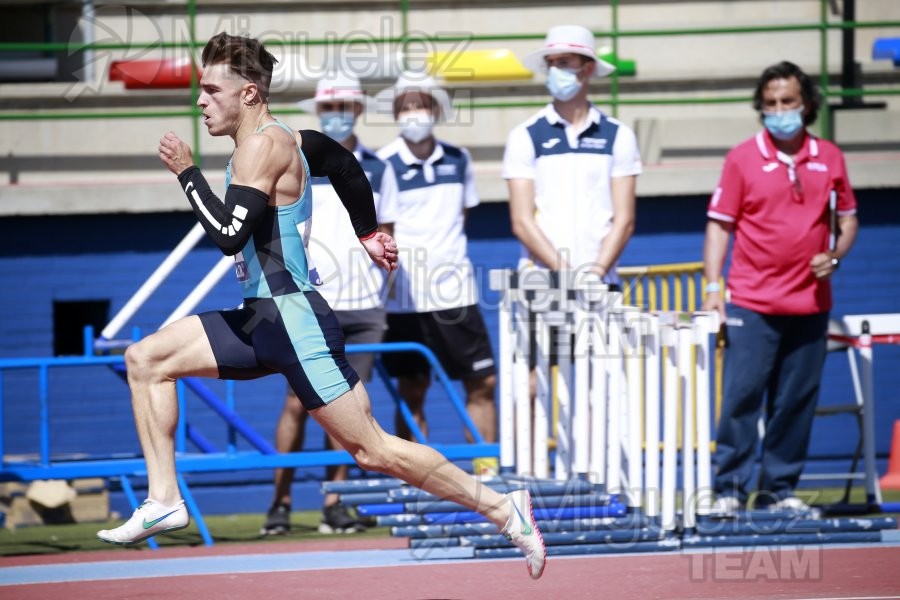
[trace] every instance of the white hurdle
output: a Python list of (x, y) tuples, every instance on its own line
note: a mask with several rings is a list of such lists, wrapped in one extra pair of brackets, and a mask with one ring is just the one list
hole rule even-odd
[[(698, 514), (707, 513), (711, 502), (710, 412), (711, 336), (718, 328), (718, 315), (711, 313), (653, 313), (622, 305), (622, 294), (611, 292), (594, 278), (534, 269), (491, 271), (491, 288), (501, 292), (499, 374), (501, 471), (523, 476), (586, 479), (619, 496), (622, 502), (670, 530), (676, 529), (679, 493), (684, 528), (693, 529)], [(530, 365), (534, 365), (535, 397), (532, 401)]]

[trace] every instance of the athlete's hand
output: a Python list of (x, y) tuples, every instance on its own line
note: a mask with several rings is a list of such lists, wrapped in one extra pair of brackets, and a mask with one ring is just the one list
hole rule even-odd
[(174, 133), (170, 131), (166, 133), (160, 141), (159, 146), (159, 157), (168, 169), (176, 175), (180, 175), (182, 171), (194, 165), (191, 148)]
[(383, 232), (377, 232), (374, 236), (365, 240), (360, 240), (372, 260), (379, 266), (389, 272), (396, 270), (398, 267), (398, 253), (397, 244), (391, 236)]

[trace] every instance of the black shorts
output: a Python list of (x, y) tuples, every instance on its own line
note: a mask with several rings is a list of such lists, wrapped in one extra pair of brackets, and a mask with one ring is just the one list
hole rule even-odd
[[(466, 379), (496, 374), (496, 368), (491, 345), (484, 321), (476, 304), (466, 307), (422, 313), (388, 313), (388, 329), (385, 342), (418, 342), (432, 350), (451, 379)], [(394, 377), (413, 377), (421, 375), (430, 376), (430, 365), (421, 354), (413, 352), (382, 353), (382, 360), (389, 374)]]
[[(374, 308), (364, 310), (334, 311), (341, 326), (346, 345), (361, 344), (373, 344), (382, 342), (387, 328), (385, 311), (381, 308)], [(375, 354), (368, 352), (364, 353), (355, 352), (346, 354), (348, 362), (362, 380), (368, 381), (371, 377)]]
[(246, 380), (280, 372), (308, 411), (319, 408), (347, 392), (359, 381), (359, 377), (350, 365), (344, 353), (344, 340), (337, 317), (317, 291), (309, 291), (268, 298), (246, 299), (243, 307), (232, 310), (208, 312), (198, 315), (213, 351), (221, 379)]

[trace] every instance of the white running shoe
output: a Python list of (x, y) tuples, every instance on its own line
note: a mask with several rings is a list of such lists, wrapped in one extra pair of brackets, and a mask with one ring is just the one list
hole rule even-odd
[(778, 501), (768, 506), (768, 510), (774, 512), (785, 512), (791, 515), (799, 518), (812, 519), (822, 519), (822, 513), (821, 509), (807, 505), (806, 503), (796, 496), (789, 496)]
[(733, 496), (719, 496), (712, 505), (709, 510), (709, 516), (718, 519), (732, 519), (736, 517), (738, 512), (746, 510), (746, 505)]
[(511, 513), (507, 523), (501, 532), (509, 541), (522, 550), (525, 557), (528, 570), (532, 579), (540, 578), (544, 570), (546, 558), (546, 550), (542, 536), (534, 518), (530, 493), (526, 490), (519, 490), (506, 494), (505, 498), (509, 499), (512, 507)]
[(174, 506), (168, 507), (150, 499), (146, 499), (135, 511), (130, 519), (119, 527), (109, 530), (102, 530), (97, 533), (97, 537), (102, 541), (113, 544), (122, 545), (129, 545), (136, 544), (155, 535), (182, 529), (188, 526), (190, 519), (183, 500)]

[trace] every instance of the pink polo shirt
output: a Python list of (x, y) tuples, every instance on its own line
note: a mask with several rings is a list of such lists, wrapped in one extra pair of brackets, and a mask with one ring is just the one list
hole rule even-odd
[(813, 256), (827, 250), (829, 231), (829, 193), (836, 189), (838, 215), (848, 215), (856, 213), (856, 200), (849, 182), (842, 153), (834, 144), (808, 135), (800, 152), (793, 158), (794, 168), (789, 168), (790, 158), (777, 151), (768, 133), (762, 130), (752, 138), (738, 145), (728, 153), (719, 184), (711, 199), (707, 214), (709, 218), (734, 224), (734, 240), (726, 289), (731, 303), (762, 313), (777, 315), (804, 315), (830, 311), (832, 303), (830, 281), (817, 280), (809, 264)]

